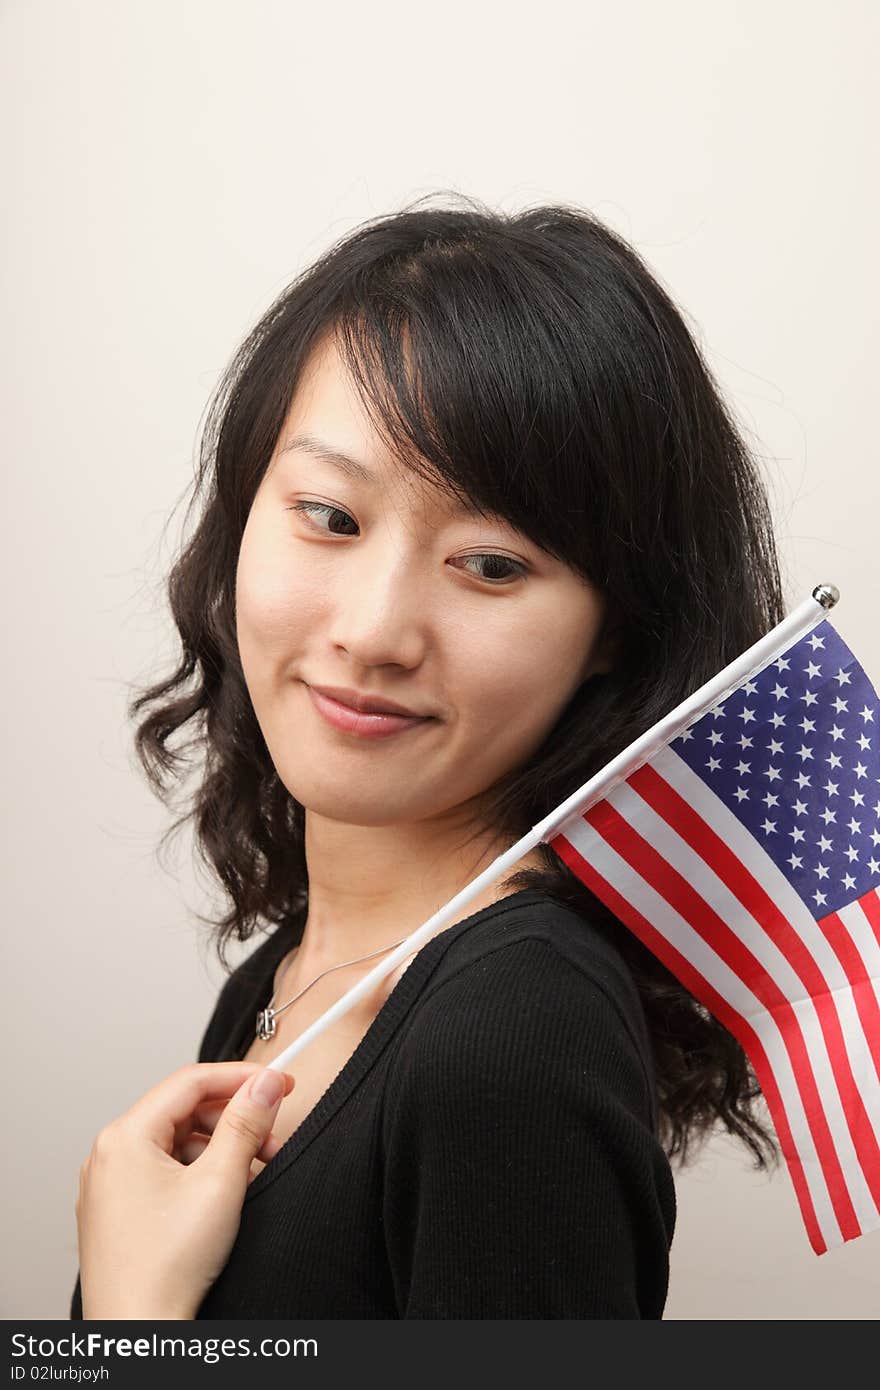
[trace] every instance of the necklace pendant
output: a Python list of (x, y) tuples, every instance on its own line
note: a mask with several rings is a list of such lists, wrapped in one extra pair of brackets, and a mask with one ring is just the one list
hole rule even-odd
[(271, 1039), (274, 1035), (276, 1031), (275, 1014), (270, 1006), (265, 1009), (260, 1011), (257, 1016), (256, 1032), (258, 1037), (264, 1041)]

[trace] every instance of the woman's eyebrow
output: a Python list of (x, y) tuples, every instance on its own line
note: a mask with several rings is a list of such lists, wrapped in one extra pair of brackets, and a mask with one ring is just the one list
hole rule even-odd
[(334, 465), (349, 476), (361, 481), (372, 482), (376, 481), (376, 475), (362, 463), (345, 453), (307, 433), (299, 433), (287, 440), (280, 452), (303, 451)]
[[(280, 450), (280, 454), (296, 451), (304, 452), (336, 467), (348, 476), (362, 482), (375, 483), (378, 476), (363, 463), (342, 451), (308, 433), (298, 433), (289, 438)], [(463, 515), (476, 516), (480, 515), (478, 509), (464, 501), (450, 498), (448, 504), (451, 515)]]

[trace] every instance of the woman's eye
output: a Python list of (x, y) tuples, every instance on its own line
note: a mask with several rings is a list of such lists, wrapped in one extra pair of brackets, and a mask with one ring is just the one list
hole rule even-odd
[[(487, 570), (476, 576), (498, 587), (527, 573), (526, 566), (508, 557), (493, 553), (485, 553), (459, 557), (466, 563), (475, 561), (487, 563)], [(323, 515), (328, 518), (328, 528), (318, 524), (315, 529), (324, 530), (326, 534), (343, 535), (352, 533), (332, 528), (332, 518), (342, 518), (356, 528), (357, 524), (342, 508), (310, 501), (301, 501), (287, 508), (307, 516), (311, 525), (314, 514)]]
[[(341, 509), (327, 504), (305, 501), (301, 501), (286, 509), (295, 511), (305, 514), (311, 519), (313, 513), (319, 513), (327, 514), (331, 517), (342, 517), (356, 527), (356, 522), (346, 513)], [(329, 534), (350, 534), (350, 533), (337, 531), (330, 529)], [(324, 530), (324, 526), (318, 526), (317, 530)]]
[[(499, 586), (526, 573), (525, 566), (503, 555), (491, 553), (478, 554), (461, 557), (465, 562), (472, 561), (483, 561), (488, 562), (488, 571), (476, 576)], [(501, 567), (501, 574), (496, 567)], [(504, 572), (505, 565), (509, 569)]]

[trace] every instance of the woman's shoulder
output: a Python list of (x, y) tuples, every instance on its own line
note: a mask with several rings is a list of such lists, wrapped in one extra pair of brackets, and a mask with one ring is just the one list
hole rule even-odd
[(530, 1078), (552, 1076), (561, 1084), (566, 1075), (574, 1082), (609, 1088), (628, 1103), (652, 1129), (657, 1123), (657, 1099), (651, 1046), (638, 991), (623, 958), (598, 923), (539, 889), (512, 895), (457, 934), (410, 1013), (403, 1030), (395, 1070), (430, 1086), (432, 1078), (443, 1084), (454, 1074), (460, 1083), (481, 1069), (484, 1076)]
[(668, 1253), (675, 1222), (675, 1192), (670, 1166), (657, 1134), (652, 1069), (638, 1038), (638, 1012), (622, 962), (595, 922), (537, 892), (529, 891), (464, 923), (409, 1010), (397, 1035), (383, 1100), (382, 1139), (386, 1235), (406, 1316), (661, 1317), (668, 1280)]
[(527, 939), (544, 941), (585, 973), (614, 980), (613, 987), (628, 990), (629, 972), (618, 949), (613, 944), (605, 924), (540, 888), (527, 888), (502, 898), (491, 907), (476, 915), (471, 925), (456, 939), (447, 955), (449, 964), (491, 953), (494, 949)]
[(622, 1027), (634, 1033), (633, 1042), (639, 1052), (651, 1050), (638, 990), (620, 949), (616, 947), (604, 919), (595, 918), (563, 902), (541, 889), (528, 889), (501, 900), (489, 914), (483, 914), (452, 943), (432, 981), (434, 988), (443, 988), (458, 977), (460, 990), (492, 992), (505, 1007), (516, 1009), (528, 997), (550, 1001), (561, 985), (565, 994), (581, 1000), (583, 1008), (594, 1015), (597, 993), (606, 1001), (601, 1013), (612, 1011)]

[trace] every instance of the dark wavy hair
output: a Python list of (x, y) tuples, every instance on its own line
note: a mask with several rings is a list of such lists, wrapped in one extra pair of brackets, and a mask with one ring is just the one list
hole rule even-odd
[[(235, 573), (244, 526), (308, 354), (332, 330), (376, 430), (412, 468), (480, 509), (500, 515), (603, 592), (618, 649), (615, 668), (583, 683), (536, 754), (488, 790), (489, 821), (514, 842), (631, 742), (781, 620), (786, 612), (768, 500), (754, 461), (679, 310), (633, 248), (588, 212), (572, 205), (542, 206), (508, 215), (457, 194), (453, 206), (428, 206), (430, 195), (341, 237), (279, 295), (236, 351), (208, 405), (188, 515), (201, 499), (198, 524), (171, 567), (167, 591), (182, 650), (176, 670), (132, 699), (137, 754), (156, 793), (170, 806), (172, 786), (195, 764), (202, 775), (186, 809), (161, 840), (192, 818), (196, 850), (228, 894), (229, 911), (210, 924), (223, 966), (227, 939), (248, 940), (260, 922), (281, 925), (308, 911), (304, 810), (281, 783), (262, 737), (243, 676), (235, 634)], [(504, 881), (509, 888), (539, 887), (598, 924), (624, 957), (640, 993), (653, 1046), (663, 1149), (682, 1166), (717, 1124), (746, 1144), (759, 1170), (779, 1160), (756, 1077), (740, 1044), (611, 913), (544, 843), (544, 868), (522, 870)], [(192, 737), (172, 748), (171, 737), (188, 726)]]

